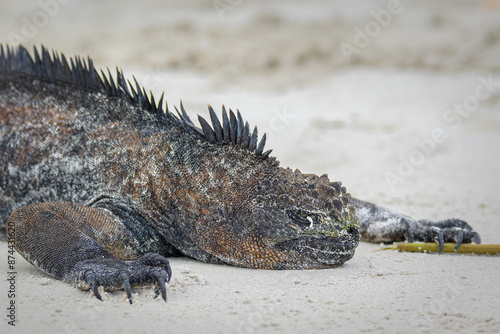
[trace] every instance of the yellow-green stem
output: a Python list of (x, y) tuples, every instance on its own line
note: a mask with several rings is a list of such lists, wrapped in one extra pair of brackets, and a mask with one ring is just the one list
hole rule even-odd
[[(445, 243), (443, 246), (443, 253), (468, 253), (481, 254), (500, 255), (500, 244), (462, 244), (455, 252), (455, 244), (451, 243)], [(398, 249), (399, 251), (414, 252), (439, 252), (439, 247), (437, 243), (399, 243), (394, 246), (385, 248), (388, 249)]]

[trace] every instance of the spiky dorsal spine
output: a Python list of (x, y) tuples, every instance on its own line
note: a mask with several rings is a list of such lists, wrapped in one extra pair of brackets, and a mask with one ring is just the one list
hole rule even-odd
[(180, 104), (180, 112), (176, 109), (177, 115), (170, 112), (166, 101), (163, 109), (163, 93), (156, 104), (153, 94), (148, 95), (144, 88), (140, 86), (134, 77), (134, 84), (124, 78), (123, 72), (117, 67), (115, 80), (109, 69), (107, 69), (107, 74), (101, 70), (99, 74), (95, 68), (91, 59), (84, 60), (80, 57), (69, 58), (69, 62), (63, 53), (52, 52), (52, 56), (43, 45), (39, 50), (34, 46), (33, 56), (22, 46), (18, 46), (16, 49), (0, 44), (0, 73), (18, 73), (28, 76), (32, 76), (45, 82), (57, 84), (72, 84), (84, 90), (103, 93), (110, 97), (114, 97), (126, 99), (145, 112), (155, 114), (160, 122), (166, 121), (175, 122), (184, 127), (192, 130), (197, 136), (212, 143), (225, 144), (231, 144), (253, 152), (263, 159), (267, 158), (272, 150), (264, 151), (266, 140), (265, 133), (258, 142), (258, 131), (256, 126), (251, 133), (249, 123), (244, 121), (239, 111), (235, 114), (230, 108), (229, 115), (223, 105), (222, 110), (222, 124), (212, 107), (208, 106), (211, 121), (211, 125), (203, 117), (198, 116), (200, 127), (194, 124), (184, 109), (182, 102)]

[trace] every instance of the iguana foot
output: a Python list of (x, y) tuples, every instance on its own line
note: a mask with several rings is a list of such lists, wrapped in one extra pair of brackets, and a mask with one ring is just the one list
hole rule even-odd
[(372, 242), (396, 242), (400, 241), (419, 242), (437, 242), (439, 245), (439, 252), (442, 252), (444, 243), (452, 242), (456, 244), (455, 250), (463, 243), (481, 243), (481, 239), (478, 233), (474, 231), (468, 223), (458, 219), (451, 219), (435, 222), (424, 220), (417, 221), (409, 217), (394, 212), (374, 204), (352, 198), (351, 203), (356, 209), (356, 214), (359, 219), (359, 228), (362, 240)]
[(162, 298), (166, 301), (167, 297), (165, 284), (170, 280), (172, 273), (168, 260), (164, 257), (155, 253), (148, 253), (139, 259), (132, 261), (124, 261), (113, 258), (95, 258), (79, 262), (74, 267), (67, 275), (64, 280), (72, 283), (81, 290), (92, 290), (96, 298), (103, 300), (97, 288), (102, 285), (106, 291), (112, 291), (124, 289), (127, 295), (129, 301), (132, 305), (132, 293), (131, 288), (151, 284), (156, 284), (155, 298), (161, 293)]
[[(168, 260), (157, 253), (150, 252), (137, 259), (142, 253), (134, 253), (133, 244), (140, 241), (133, 238), (133, 234), (125, 230), (119, 220), (103, 210), (74, 203), (60, 202), (50, 202), (26, 206), (14, 211), (9, 218), (9, 224), (15, 227), (15, 246), (18, 253), (35, 266), (54, 277), (73, 284), (83, 290), (92, 290), (97, 298), (102, 300), (97, 288), (102, 285), (106, 291), (124, 289), (131, 304), (131, 288), (152, 284), (156, 284), (156, 296), (160, 294), (166, 301), (166, 291), (165, 284), (170, 280), (172, 273)], [(130, 217), (127, 223), (131, 224)], [(128, 236), (129, 240), (123, 240)], [(125, 259), (136, 259), (130, 261)]]
[(478, 233), (473, 230), (470, 225), (463, 221), (458, 219), (448, 219), (443, 221), (435, 222), (424, 220), (409, 223), (404, 238), (410, 242), (418, 241), (425, 242), (429, 242), (436, 241), (439, 245), (439, 253), (442, 253), (444, 242), (452, 242), (456, 243), (455, 250), (463, 243), (469, 243), (473, 242), (477, 244), (481, 244), (481, 239)]

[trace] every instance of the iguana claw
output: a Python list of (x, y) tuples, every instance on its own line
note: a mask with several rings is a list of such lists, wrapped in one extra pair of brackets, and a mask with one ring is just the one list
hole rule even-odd
[(123, 279), (124, 290), (125, 290), (130, 304), (132, 304), (132, 294), (130, 282), (129, 277), (126, 273), (122, 273), (121, 275), (122, 281)]
[(479, 234), (477, 232), (473, 231), (472, 230), (473, 235), (472, 237), (472, 241), (477, 244), (481, 244), (481, 238)]
[(161, 275), (157, 274), (156, 277), (157, 281), (157, 285), (155, 291), (155, 298), (157, 298), (161, 291), (161, 295), (164, 301), (167, 301), (166, 292), (166, 281)]
[(91, 290), (93, 291), (94, 295), (98, 300), (102, 301), (102, 298), (98, 290), (98, 284), (97, 284), (95, 275), (93, 272), (86, 276), (87, 281), (91, 282), (90, 283)]
[(443, 231), (440, 228), (436, 227), (432, 227), (432, 231), (433, 230), (435, 234), (434, 238), (437, 243), (438, 243), (439, 247), (439, 253), (441, 254), (443, 249), (444, 241)]
[(456, 251), (461, 244), (463, 240), (464, 234), (463, 230), (459, 228), (457, 228), (456, 238), (455, 239), (456, 243), (455, 250)]

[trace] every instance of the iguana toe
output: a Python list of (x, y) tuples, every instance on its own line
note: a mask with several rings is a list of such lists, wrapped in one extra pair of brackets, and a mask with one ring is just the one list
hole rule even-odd
[(123, 281), (124, 289), (125, 290), (130, 304), (132, 304), (132, 294), (130, 282), (129, 277), (126, 273), (122, 273), (120, 276)]
[(86, 276), (86, 279), (89, 283), (90, 287), (93, 292), (95, 297), (99, 300), (102, 301), (102, 298), (98, 290), (98, 285), (96, 281), (96, 279), (95, 272), (94, 274), (93, 272)]
[(434, 232), (434, 240), (438, 243), (439, 247), (439, 253), (441, 254), (443, 250), (444, 241), (444, 237), (443, 232), (440, 228), (436, 227), (432, 227), (432, 231)]
[(459, 228), (457, 228), (455, 239), (456, 243), (455, 250), (456, 251), (461, 244), (463, 240), (464, 234), (464, 233), (463, 229)]
[(155, 297), (156, 299), (161, 292), (162, 299), (165, 301), (167, 301), (166, 287), (166, 283), (170, 278), (170, 276), (166, 278), (163, 277), (160, 273), (156, 272), (153, 274), (156, 278), (156, 283), (157, 285), (155, 291)]
[(473, 235), (472, 237), (472, 241), (477, 244), (481, 244), (481, 238), (479, 234), (477, 232), (473, 231), (472, 230)]
[(141, 258), (138, 261), (143, 264), (146, 265), (153, 267), (160, 267), (164, 269), (166, 273), (165, 277), (161, 278), (164, 279), (167, 284), (170, 280), (172, 275), (172, 270), (169, 263), (168, 259), (157, 253), (156, 253), (151, 252), (146, 254)]

